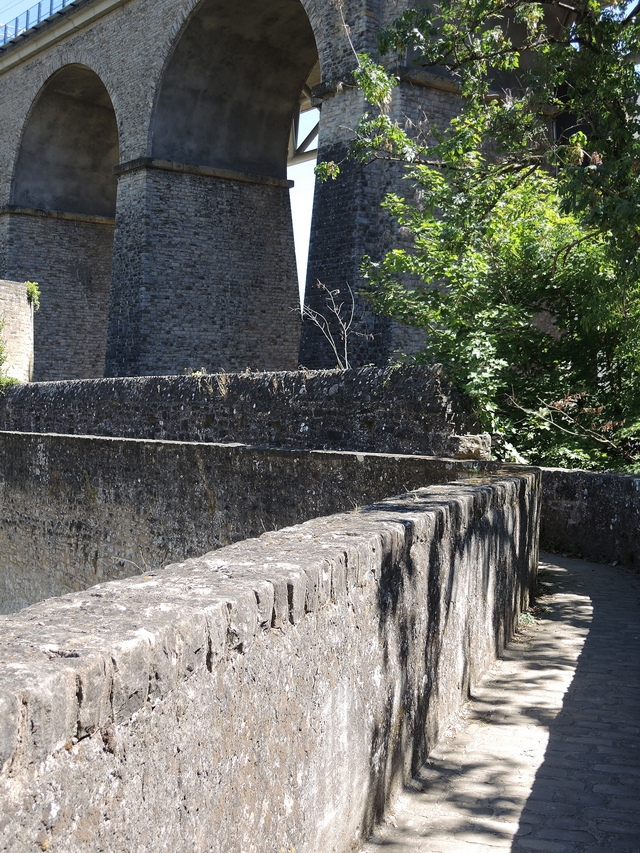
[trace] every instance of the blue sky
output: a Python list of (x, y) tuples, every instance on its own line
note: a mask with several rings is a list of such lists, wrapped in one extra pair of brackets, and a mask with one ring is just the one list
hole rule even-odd
[[(291, 201), (300, 291), (302, 296), (305, 278), (314, 186), (314, 162), (310, 161), (293, 167), (289, 169), (289, 179), (294, 181), (295, 185), (291, 192)], [(10, 23), (20, 14), (36, 5), (32, 0), (0, 0), (0, 24)], [(301, 115), (300, 128), (300, 139), (304, 138), (316, 122), (318, 114), (315, 109)], [(43, 12), (48, 9), (48, 0), (43, 0), (42, 6)]]
[[(3, 24), (9, 22), (24, 11), (36, 5), (32, 0), (0, 0), (0, 22)], [(46, 6), (47, 0), (44, 0), (43, 5), (43, 10)]]
[[(305, 282), (312, 208), (315, 180), (314, 168), (316, 161), (311, 161), (288, 168), (288, 177), (296, 183), (290, 193), (299, 282), (302, 301)], [(314, 109), (302, 114), (300, 118), (300, 125), (299, 138), (303, 140), (318, 120), (318, 111)]]

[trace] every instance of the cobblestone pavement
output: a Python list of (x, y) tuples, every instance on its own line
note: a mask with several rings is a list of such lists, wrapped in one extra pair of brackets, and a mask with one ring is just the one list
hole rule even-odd
[(565, 853), (640, 853), (640, 575), (625, 569), (546, 555), (541, 562), (541, 594), (536, 624), (525, 629), (510, 646), (472, 698), (459, 723), (435, 751), (397, 801), (391, 813), (362, 850), (366, 853), (463, 853), (493, 853), (497, 851)]

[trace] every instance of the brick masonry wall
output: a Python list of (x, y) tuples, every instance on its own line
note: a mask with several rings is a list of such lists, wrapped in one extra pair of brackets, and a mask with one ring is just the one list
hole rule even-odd
[(113, 222), (97, 217), (63, 216), (34, 211), (30, 213), (6, 213), (0, 216), (0, 222), (6, 222), (6, 275), (11, 279), (37, 281), (41, 291), (41, 306), (34, 319), (34, 361), (33, 380), (38, 381), (100, 377), (104, 374), (105, 347), (113, 246)]
[(636, 569), (640, 568), (640, 476), (596, 473), (587, 471), (542, 468), (542, 481), (541, 547), (546, 550), (604, 563), (619, 563)]
[(331, 449), (489, 458), (490, 448), (489, 436), (473, 436), (462, 440), (458, 436), (478, 433), (478, 426), (466, 400), (448, 384), (439, 366), (427, 367), (339, 371), (224, 374), (196, 376), (115, 379), (77, 382), (33, 384), (8, 389), (0, 398), (0, 428), (6, 430), (84, 434), (189, 441), (231, 441), (280, 447)]
[(12, 612), (44, 598), (84, 589), (95, 583), (158, 569), (168, 562), (186, 558), (319, 515), (348, 510), (412, 488), (501, 470), (498, 464), (378, 454), (271, 450), (243, 446), (10, 433), (0, 433), (0, 613)]
[(34, 310), (27, 298), (27, 290), (24, 282), (0, 280), (0, 320), (2, 327), (0, 335), (4, 348), (6, 359), (1, 369), (4, 375), (22, 382), (28, 382), (32, 379), (34, 354)]
[[(246, 270), (247, 259), (257, 262), (264, 253), (261, 285), (278, 290), (281, 279), (289, 277), (295, 304), (295, 273), (288, 258), (281, 269), (283, 255), (277, 245), (290, 240), (291, 226), (282, 207), (268, 225), (272, 246), (264, 241), (265, 210), (252, 232), (235, 206), (237, 202), (250, 222), (254, 197), (236, 196), (227, 231), (209, 234), (217, 261), (205, 252), (196, 230), (190, 231), (189, 223), (201, 224), (201, 216), (191, 203), (203, 194), (196, 181), (173, 179), (172, 187), (151, 194), (149, 202), (169, 200), (172, 207), (158, 211), (158, 231), (150, 227), (144, 201), (135, 191), (128, 175), (119, 180), (114, 278), (116, 295), (111, 317), (110, 374), (158, 373), (168, 369), (167, 353), (182, 339), (190, 292), (199, 291), (205, 271), (223, 270), (229, 296), (217, 317), (227, 316), (230, 331), (238, 331), (241, 354), (210, 359), (207, 344), (194, 359), (210, 369), (243, 367), (256, 364), (262, 368), (294, 366), (288, 353), (273, 361), (274, 331), (256, 346), (252, 327), (263, 321), (261, 302), (247, 319), (225, 308), (236, 292), (256, 286), (253, 268)], [(0, 207), (12, 204), (12, 178), (25, 123), (39, 90), (55, 71), (73, 63), (87, 66), (99, 76), (110, 95), (118, 125), (121, 164), (151, 155), (151, 119), (166, 65), (186, 21), (197, 5), (196, 0), (131, 0), (4, 71), (0, 68)], [(398, 172), (347, 166), (341, 179), (317, 189), (309, 270), (310, 286), (319, 278), (331, 287), (358, 286), (361, 254), (378, 257), (389, 244), (395, 227), (378, 206), (386, 190), (400, 187)], [(334, 93), (342, 81), (349, 81), (355, 60), (337, 6), (329, 0), (303, 0), (315, 36), (322, 71), (321, 89)], [(364, 312), (353, 347), (354, 364), (383, 364), (394, 349), (413, 350), (421, 339), (358, 306)], [(320, 157), (342, 159), (363, 104), (348, 86), (338, 95), (326, 98), (322, 108)], [(375, 53), (375, 33), (379, 27), (401, 11), (405, 3), (350, 0), (341, 6), (357, 51)], [(137, 312), (147, 310), (149, 287), (166, 281), (170, 271), (177, 286), (170, 314), (182, 312), (173, 338), (167, 328), (157, 342)], [(312, 328), (306, 330), (300, 361), (308, 367), (329, 367), (335, 364)], [(58, 26), (54, 21), (19, 43), (23, 52)], [(237, 264), (237, 247), (225, 243), (241, 226), (245, 249), (241, 264)], [(14, 276), (4, 257), (3, 239), (0, 234), (0, 276)], [(15, 57), (18, 44), (0, 49), (0, 66)], [(190, 357), (187, 345), (169, 368), (176, 373)], [(439, 102), (424, 88), (424, 110), (440, 110)], [(97, 375), (86, 373), (37, 373), (40, 379)], [(204, 320), (197, 311), (189, 321), (205, 335)], [(57, 231), (49, 222), (45, 245), (55, 242)], [(293, 346), (296, 328), (287, 327), (286, 346)], [(244, 336), (249, 336), (255, 345), (247, 355)], [(66, 330), (66, 317), (61, 316), (55, 326)], [(57, 20), (74, 20), (73, 9)], [(272, 328), (278, 330), (284, 321), (276, 317)], [(79, 11), (92, 7), (90, 2), (82, 2)], [(272, 307), (276, 314), (282, 309), (279, 301)], [(311, 286), (308, 297), (312, 302), (316, 295)], [(166, 250), (177, 244), (177, 255)]]
[[(185, 23), (200, 0), (157, 0), (152, 5), (145, 0), (131, 0), (102, 17), (70, 33), (57, 43), (47, 47), (12, 67), (2, 75), (0, 94), (0, 110), (3, 120), (0, 124), (0, 206), (11, 203), (11, 181), (23, 127), (34, 100), (45, 81), (58, 69), (73, 63), (85, 65), (96, 72), (109, 92), (117, 117), (120, 141), (120, 163), (151, 155), (149, 129), (163, 72)], [(304, 5), (314, 31), (324, 73), (331, 80), (351, 68), (353, 58), (348, 41), (341, 29), (338, 12), (333, 4), (324, 0), (304, 0)], [(367, 48), (360, 34), (365, 3), (358, 1), (345, 4), (348, 16), (354, 25), (354, 33)], [(0, 51), (0, 61), (19, 48), (25, 49), (31, 37), (17, 45), (9, 45)]]
[[(349, 87), (336, 92), (329, 92), (322, 101), (318, 161), (334, 161), (341, 164), (341, 174), (335, 179), (316, 185), (306, 285), (305, 302), (331, 320), (323, 294), (316, 286), (318, 280), (331, 289), (339, 289), (345, 295), (347, 283), (357, 295), (356, 322), (350, 337), (351, 363), (355, 366), (371, 363), (385, 365), (394, 352), (409, 354), (419, 349), (423, 338), (421, 334), (373, 313), (357, 292), (364, 284), (360, 271), (363, 255), (379, 262), (390, 248), (411, 248), (412, 243), (401, 231), (393, 218), (380, 207), (388, 191), (411, 197), (414, 192), (411, 182), (404, 179), (406, 172), (399, 164), (383, 163), (359, 164), (347, 158), (359, 118), (367, 107), (359, 93)], [(435, 125), (444, 127), (460, 109), (460, 98), (456, 94), (404, 81), (393, 90), (392, 115), (403, 128), (410, 122), (424, 132)], [(335, 359), (328, 344), (314, 324), (306, 320), (302, 327), (300, 363), (310, 368), (325, 368), (335, 366)], [(346, 222), (355, 224), (345, 229)]]
[(535, 576), (538, 478), (534, 472), (475, 484), (440, 487), (342, 516), (319, 519), (134, 579), (104, 584), (82, 593), (43, 603), (0, 621), (0, 815), (0, 850), (51, 849), (63, 853), (152, 849), (206, 853), (341, 853), (356, 849), (387, 802), (444, 731), (511, 633)]
[(239, 370), (249, 367), (267, 369), (296, 369), (299, 343), (299, 302), (289, 192), (287, 188), (156, 169), (142, 169), (121, 178), (106, 375), (117, 376), (181, 373), (184, 369)]

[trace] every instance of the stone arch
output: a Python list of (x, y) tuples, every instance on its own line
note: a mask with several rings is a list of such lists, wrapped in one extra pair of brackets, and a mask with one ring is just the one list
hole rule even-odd
[(39, 92), (25, 122), (17, 158), (12, 189), (12, 204), (21, 207), (114, 218), (115, 214), (117, 185), (113, 170), (117, 164), (119, 150), (117, 121), (109, 93), (98, 75), (88, 67), (80, 64), (71, 64), (63, 67), (51, 75)]
[(292, 116), (305, 83), (319, 59), (315, 36), (303, 4), (297, 0), (270, 0), (261, 4), (250, 0), (204, 0), (190, 16), (178, 37), (159, 85), (151, 127), (150, 149), (152, 158), (282, 178), (286, 178), (286, 155)]
[(118, 126), (112, 99), (100, 76), (88, 66), (74, 60), (54, 69), (41, 84), (25, 118), (15, 163), (6, 226), (8, 230), (7, 274), (10, 278), (38, 280), (42, 293), (41, 308), (34, 318), (34, 379), (38, 381), (102, 377), (104, 369), (117, 192), (117, 180), (113, 171), (119, 160)]
[[(182, 372), (191, 368), (238, 370), (246, 368), (285, 369), (297, 367), (299, 317), (292, 310), (299, 302), (288, 183), (286, 173), (292, 122), (311, 71), (319, 62), (313, 27), (301, 0), (203, 0), (189, 15), (176, 35), (157, 87), (146, 156), (119, 164), (118, 218), (106, 365), (108, 375), (138, 375)], [(147, 263), (129, 250), (127, 223), (135, 223), (136, 239), (145, 245)]]

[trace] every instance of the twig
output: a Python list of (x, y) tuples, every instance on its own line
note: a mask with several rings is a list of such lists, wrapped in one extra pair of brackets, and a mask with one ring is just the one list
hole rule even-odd
[(564, 433), (577, 438), (587, 436), (600, 443), (605, 445), (618, 452), (622, 451), (620, 447), (610, 440), (603, 437), (597, 433), (583, 426), (564, 411), (548, 404), (544, 401), (540, 399), (539, 401), (546, 409), (556, 411), (559, 415), (579, 429), (582, 432), (576, 432), (568, 429), (560, 425), (551, 418), (546, 416), (539, 411), (533, 411), (519, 404), (512, 395), (507, 398), (513, 406), (528, 415), (535, 417), (544, 422), (554, 427)]
[(349, 369), (348, 344), (349, 333), (353, 323), (355, 312), (355, 298), (351, 287), (346, 283), (351, 302), (350, 307), (347, 311), (347, 316), (343, 317), (344, 302), (337, 303), (336, 298), (340, 293), (339, 289), (331, 290), (319, 280), (315, 286), (325, 293), (325, 299), (329, 313), (337, 322), (341, 344), (336, 341), (328, 319), (324, 315), (307, 305), (303, 308), (302, 317), (309, 320), (318, 328), (329, 343), (334, 353), (338, 367), (344, 370)]

